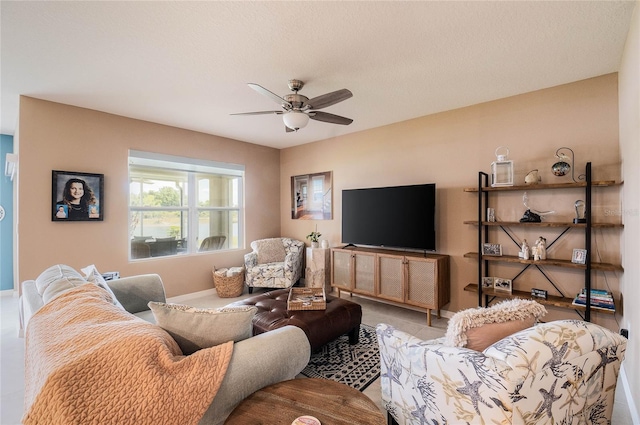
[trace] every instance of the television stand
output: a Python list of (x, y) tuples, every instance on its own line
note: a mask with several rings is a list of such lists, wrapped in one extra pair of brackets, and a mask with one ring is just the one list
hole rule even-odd
[(357, 248), (357, 246), (353, 244), (350, 243), (341, 248), (344, 249), (351, 247), (356, 248)]
[(356, 247), (350, 244), (345, 247), (331, 249), (331, 286), (337, 290), (339, 296), (341, 290), (353, 294), (359, 294), (376, 299), (385, 300), (400, 306), (410, 306), (425, 309), (427, 314), (427, 324), (431, 327), (431, 310), (436, 310), (440, 319), (440, 309), (450, 301), (449, 256), (437, 254)]

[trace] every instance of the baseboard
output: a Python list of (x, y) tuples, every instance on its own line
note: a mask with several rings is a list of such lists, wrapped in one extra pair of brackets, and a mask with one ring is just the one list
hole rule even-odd
[(177, 303), (182, 303), (191, 299), (198, 298), (202, 297), (216, 294), (216, 290), (213, 288), (197, 292), (171, 297), (167, 299), (168, 302)]
[(620, 381), (621, 381), (628, 407), (632, 422), (632, 424), (640, 424), (640, 416), (638, 412), (638, 407), (635, 403), (635, 399), (631, 391), (628, 380), (623, 361), (620, 370)]

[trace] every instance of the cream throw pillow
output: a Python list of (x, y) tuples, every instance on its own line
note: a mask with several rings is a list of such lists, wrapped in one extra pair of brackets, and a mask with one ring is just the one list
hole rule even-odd
[(464, 347), (478, 351), (482, 351), (490, 345), (514, 333), (534, 325), (538, 319), (546, 314), (545, 307), (533, 300), (514, 299), (501, 302), (487, 308), (475, 308), (459, 311), (449, 321), (447, 331), (445, 335), (445, 345), (456, 347)]
[(270, 239), (266, 239), (255, 241), (255, 244), (258, 257), (258, 264), (262, 264), (276, 262), (284, 262), (286, 255), (283, 243), (281, 238), (274, 238)]
[(157, 324), (169, 333), (179, 345), (185, 355), (191, 354), (201, 349), (218, 345), (230, 341), (237, 342), (252, 336), (252, 321), (257, 311), (256, 306), (226, 307), (215, 309), (206, 309), (171, 303), (149, 302), (149, 306), (153, 314)]
[(86, 274), (84, 278), (76, 271), (70, 267), (65, 265), (57, 265), (51, 267), (41, 274), (36, 281), (37, 286), (39, 280), (43, 290), (42, 294), (43, 303), (46, 304), (66, 291), (85, 284), (93, 284), (100, 287), (109, 293), (113, 304), (124, 310), (124, 308), (118, 300), (102, 276), (97, 270), (93, 264), (80, 270)]
[(53, 283), (63, 279), (68, 281), (70, 287), (78, 286), (87, 282), (81, 274), (71, 267), (63, 264), (58, 264), (48, 268), (41, 273), (35, 280), (38, 293), (42, 296), (47, 288)]
[(74, 279), (60, 278), (47, 286), (42, 295), (43, 304), (47, 304), (58, 296), (72, 289), (82, 285), (91, 285), (92, 283), (87, 282), (84, 280)]

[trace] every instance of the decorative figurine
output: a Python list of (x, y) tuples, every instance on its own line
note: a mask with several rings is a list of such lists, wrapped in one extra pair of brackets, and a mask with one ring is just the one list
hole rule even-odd
[(494, 208), (487, 208), (487, 221), (490, 222), (495, 222), (496, 220), (495, 216), (495, 212)]
[(522, 245), (521, 251), (522, 257), (525, 260), (529, 260), (530, 256), (530, 247), (527, 242), (526, 239), (524, 239)]
[(541, 180), (541, 179), (538, 173), (538, 169), (535, 169), (531, 171), (525, 176), (525, 184), (530, 185), (534, 184), (538, 184)]
[(534, 261), (538, 261), (540, 260), (540, 256), (538, 251), (538, 247), (535, 245), (531, 248), (533, 259)]
[(555, 213), (555, 211), (548, 211), (542, 212), (529, 207), (528, 200), (528, 195), (526, 190), (523, 195), (523, 204), (527, 209), (522, 218), (518, 221), (523, 222), (541, 222), (541, 216)]
[(537, 239), (536, 243), (537, 253), (539, 257), (540, 260), (546, 260), (547, 255), (546, 254), (546, 238), (545, 238), (541, 236)]
[(529, 209), (527, 209), (524, 214), (522, 218), (518, 221), (523, 222), (541, 222), (541, 216), (533, 212)]

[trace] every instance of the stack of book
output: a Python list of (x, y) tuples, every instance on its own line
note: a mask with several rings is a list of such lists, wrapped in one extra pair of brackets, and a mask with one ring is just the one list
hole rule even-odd
[[(612, 293), (610, 291), (602, 290), (592, 289), (590, 298), (591, 302), (591, 307), (596, 308), (615, 311), (615, 305)], [(579, 294), (577, 294), (572, 303), (573, 305), (580, 306), (586, 306), (586, 289), (583, 288)]]

